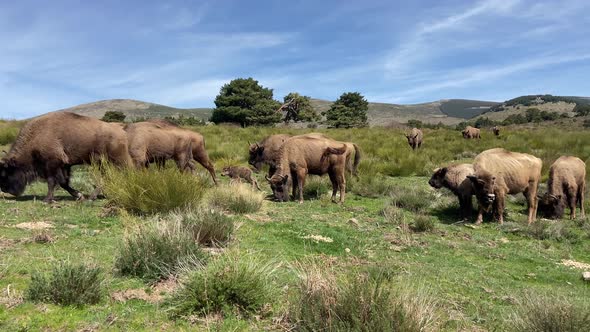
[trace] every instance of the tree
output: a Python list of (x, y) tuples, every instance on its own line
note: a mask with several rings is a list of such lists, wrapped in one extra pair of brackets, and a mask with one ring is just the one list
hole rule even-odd
[(330, 127), (342, 128), (361, 127), (368, 126), (367, 117), (368, 103), (360, 93), (356, 92), (349, 92), (341, 95), (337, 101), (333, 103), (329, 110), (326, 113), (326, 121)]
[(576, 104), (576, 105), (573, 110), (576, 114), (576, 116), (585, 116), (590, 115), (590, 104), (586, 104), (584, 105), (580, 104)]
[(107, 122), (124, 122), (126, 116), (123, 112), (119, 111), (106, 111), (104, 115), (101, 120)]
[(292, 121), (297, 122), (302, 121), (309, 122), (318, 121), (320, 118), (320, 116), (312, 106), (310, 97), (306, 96), (302, 96), (295, 92), (293, 92), (284, 97), (284, 104), (281, 106), (280, 111), (285, 114), (283, 120), (286, 124), (287, 123), (292, 120)]
[(213, 111), (210, 121), (215, 123), (228, 122), (240, 123), (243, 127), (253, 125), (271, 125), (281, 121), (281, 114), (277, 111), (281, 104), (273, 99), (273, 90), (271, 89), (262, 87), (257, 81), (251, 78), (238, 78), (223, 86), (220, 91), (215, 100), (216, 107)]

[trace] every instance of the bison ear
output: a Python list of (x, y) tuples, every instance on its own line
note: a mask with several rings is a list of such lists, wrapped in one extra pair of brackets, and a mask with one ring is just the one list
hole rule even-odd
[(467, 177), (471, 182), (476, 183), (477, 183), (478, 180), (476, 176), (474, 175), (468, 175)]
[(258, 146), (258, 150), (260, 154), (262, 154), (264, 150), (264, 146), (260, 146), (256, 145)]
[(446, 167), (439, 169), (439, 171), (441, 175), (442, 176), (446, 175), (447, 171), (448, 173), (448, 168)]
[(286, 175), (285, 175), (282, 180), (284, 184), (286, 184), (288, 180), (288, 177), (290, 176)]

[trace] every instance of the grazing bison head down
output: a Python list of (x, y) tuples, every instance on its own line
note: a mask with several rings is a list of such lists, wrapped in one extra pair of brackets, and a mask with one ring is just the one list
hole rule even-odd
[(281, 202), (285, 202), (289, 201), (288, 175), (280, 176), (282, 175), (275, 174), (270, 178), (267, 176), (266, 178), (270, 185), (274, 196), (277, 201)]
[(558, 219), (562, 218), (565, 212), (565, 203), (563, 199), (562, 195), (554, 195), (546, 193), (542, 196), (539, 195), (539, 209), (543, 216), (550, 219)]
[(417, 140), (419, 134), (417, 133), (413, 135), (411, 134), (407, 134), (405, 135), (408, 141), (408, 144), (411, 146), (413, 146), (418, 143)]
[(430, 186), (436, 189), (441, 189), (444, 185), (445, 177), (448, 170), (445, 166), (444, 168), (439, 168), (435, 169), (433, 174), (428, 182)]
[(488, 211), (496, 199), (494, 191), (494, 187), (496, 179), (493, 175), (488, 172), (481, 172), (476, 175), (472, 175), (466, 176), (473, 184), (475, 190), (475, 194), (479, 202), (484, 208)]
[(11, 160), (2, 160), (0, 163), (0, 190), (4, 192), (16, 196), (21, 196), (25, 189), (27, 184), (27, 180), (26, 173), (21, 169)]
[(248, 163), (254, 167), (256, 171), (260, 171), (262, 169), (264, 161), (263, 154), (264, 150), (264, 146), (261, 146), (257, 143), (253, 143), (255, 144), (250, 144), (249, 149), (249, 159)]

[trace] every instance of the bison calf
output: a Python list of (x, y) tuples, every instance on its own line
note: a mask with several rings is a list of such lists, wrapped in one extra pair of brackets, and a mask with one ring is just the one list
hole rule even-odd
[(566, 203), (570, 210), (570, 219), (576, 219), (576, 205), (579, 204), (581, 211), (581, 218), (585, 217), (584, 203), (586, 166), (582, 160), (576, 157), (566, 156), (562, 156), (555, 161), (550, 168), (548, 184), (548, 192), (544, 195), (540, 197), (539, 208), (545, 217), (554, 219), (563, 218)]
[(480, 129), (471, 126), (467, 126), (462, 132), (463, 138), (468, 139), (481, 139)]
[(474, 194), (473, 184), (468, 177), (474, 175), (474, 169), (472, 164), (458, 164), (441, 168), (437, 168), (429, 181), (429, 185), (437, 189), (444, 187), (448, 189), (458, 197), (462, 217), (466, 218), (470, 216), (473, 208), (472, 203), (472, 197)]
[(242, 178), (247, 181), (259, 190), (261, 190), (256, 180), (253, 176), (252, 172), (249, 168), (242, 166), (227, 166), (222, 169), (221, 176), (229, 176), (233, 180), (241, 181)]

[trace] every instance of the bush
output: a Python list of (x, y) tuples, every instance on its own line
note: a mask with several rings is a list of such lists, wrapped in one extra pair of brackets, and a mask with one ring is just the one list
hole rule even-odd
[(577, 304), (570, 302), (567, 298), (553, 294), (550, 296), (544, 296), (527, 294), (522, 300), (516, 313), (516, 317), (512, 320), (515, 331), (539, 332), (552, 331), (570, 332), (579, 331), (590, 331), (590, 306), (586, 303)]
[(406, 209), (416, 213), (425, 211), (431, 206), (432, 202), (436, 199), (435, 195), (432, 191), (424, 189), (412, 188), (394, 187), (390, 192), (391, 204), (400, 208)]
[(207, 187), (207, 181), (204, 177), (180, 172), (176, 167), (169, 167), (159, 170), (154, 167), (147, 169), (121, 169), (103, 162), (100, 167), (94, 167), (93, 172), (98, 183), (110, 202), (133, 213), (142, 214), (147, 214), (171, 211), (180, 208), (188, 208), (197, 206), (200, 202)]
[(311, 176), (313, 177), (308, 177), (303, 190), (304, 196), (308, 199), (315, 199), (320, 198), (324, 193), (331, 192), (332, 186), (331, 188), (331, 183), (324, 178), (316, 176)]
[(272, 281), (275, 268), (270, 264), (264, 264), (248, 256), (239, 257), (234, 252), (220, 257), (202, 269), (190, 272), (185, 276), (180, 289), (167, 300), (170, 315), (175, 318), (193, 315), (206, 315), (215, 313), (248, 315), (261, 312), (265, 305), (276, 299), (274, 297), (275, 289)]
[(321, 267), (305, 267), (301, 273), (297, 299), (291, 306), (290, 316), (296, 325), (297, 330), (306, 331), (421, 331), (436, 330), (438, 319), (434, 303), (430, 298), (420, 294), (404, 295), (393, 290), (389, 284), (385, 274), (360, 274), (340, 280), (335, 279), (334, 274), (327, 273)]
[(198, 245), (194, 240), (192, 234), (186, 230), (179, 221), (160, 222), (140, 226), (136, 231), (126, 236), (119, 248), (115, 263), (115, 267), (119, 275), (139, 277), (149, 282), (154, 282), (176, 273), (181, 266), (188, 264), (199, 265), (203, 260), (204, 256)]
[(241, 184), (236, 185), (220, 185), (210, 190), (207, 197), (207, 202), (210, 207), (232, 212), (240, 214), (257, 212), (262, 207), (262, 203), (264, 199), (264, 195), (259, 192), (253, 191), (249, 185)]
[(96, 304), (102, 299), (104, 292), (104, 279), (101, 269), (98, 267), (79, 264), (73, 264), (69, 262), (61, 262), (53, 267), (51, 272), (47, 275), (36, 272), (32, 273), (31, 282), (27, 290), (26, 299), (36, 302), (52, 303), (62, 305), (68, 305), (81, 306), (85, 304)]
[(411, 226), (411, 229), (416, 232), (428, 232), (434, 230), (435, 226), (435, 222), (434, 219), (429, 216), (423, 215), (416, 215), (414, 219), (414, 221)]
[(22, 123), (18, 121), (0, 121), (0, 145), (5, 145), (13, 143), (18, 135), (20, 128)]
[(192, 236), (194, 240), (203, 245), (209, 246), (218, 245), (222, 245), (228, 242), (234, 230), (234, 224), (232, 219), (215, 210), (205, 209), (195, 211), (191, 210), (179, 212), (175, 212), (171, 214), (171, 219), (180, 223)]
[(388, 194), (392, 190), (393, 186), (390, 182), (387, 177), (379, 174), (377, 175), (364, 175), (359, 177), (358, 181), (354, 180), (347, 180), (347, 190), (360, 196), (374, 198), (382, 196)]
[(109, 122), (124, 122), (126, 116), (123, 112), (119, 111), (106, 111), (104, 115), (101, 119), (102, 121)]
[(538, 219), (536, 222), (528, 226), (528, 234), (532, 237), (536, 239), (543, 240), (552, 240), (561, 241), (576, 242), (579, 238), (578, 234), (574, 232), (568, 227), (568, 223), (564, 223), (563, 221), (554, 221), (543, 219)]

